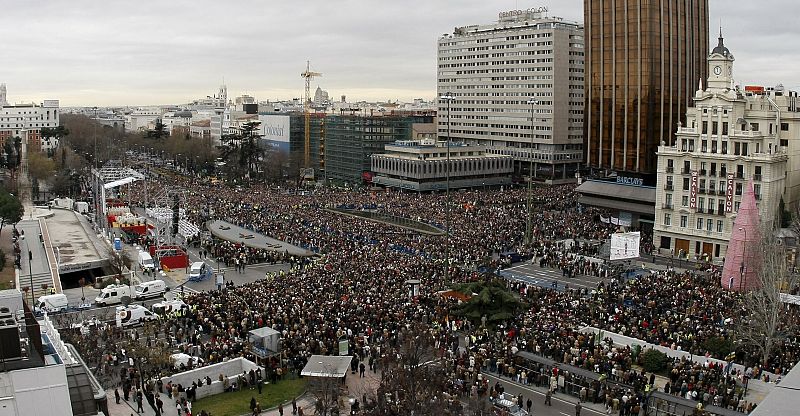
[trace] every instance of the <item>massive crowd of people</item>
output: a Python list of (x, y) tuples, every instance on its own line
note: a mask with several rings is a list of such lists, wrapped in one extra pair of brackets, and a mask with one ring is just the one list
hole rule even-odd
[[(617, 227), (600, 221), (601, 211), (579, 205), (572, 185), (534, 188), (532, 231), (533, 243), (524, 244), (527, 218), (525, 189), (453, 191), (450, 196), (377, 191), (346, 191), (319, 189), (304, 195), (285, 189), (256, 185), (245, 191), (175, 179), (171, 186), (182, 187), (188, 220), (200, 225), (211, 219), (221, 219), (318, 253), (317, 261), (252, 283), (185, 296), (189, 312), (173, 319), (165, 327), (182, 342), (183, 349), (212, 363), (239, 356), (253, 358), (247, 342), (247, 331), (266, 326), (281, 332), (283, 358), (273, 359), (267, 371), (272, 374), (297, 371), (311, 354), (335, 354), (340, 339), (348, 339), (357, 358), (376, 370), (411, 323), (426, 323), (441, 341), (441, 354), (449, 360), (453, 378), (448, 395), (489, 393), (494, 390), (480, 374), (481, 368), (528, 383), (548, 383), (559, 376), (545, 367), (530, 368), (515, 358), (516, 351), (526, 351), (624, 382), (632, 391), (584, 380), (578, 394), (626, 414), (639, 404), (652, 379), (633, 369), (636, 359), (630, 348), (620, 348), (579, 330), (587, 325), (698, 355), (719, 354), (709, 348), (709, 339), (733, 340), (730, 322), (739, 318), (735, 293), (722, 289), (717, 274), (667, 271), (646, 273), (630, 281), (616, 280), (608, 264), (594, 258), (598, 245)], [(529, 305), (524, 312), (495, 329), (459, 320), (452, 312), (455, 301), (435, 294), (454, 283), (492, 278), (477, 270), (494, 270), (508, 263), (504, 255), (512, 250), (542, 267), (559, 267), (566, 276), (587, 275), (608, 278), (594, 290), (556, 290), (514, 282), (506, 283)], [(713, 366), (694, 365), (691, 361), (676, 360), (669, 363), (669, 393), (731, 408), (746, 409), (739, 389), (731, 388), (745, 376)], [(409, 218), (451, 230), (451, 238), (406, 232), (390, 225), (330, 212), (335, 207), (362, 209)], [(284, 254), (252, 249), (229, 242), (197, 239), (191, 242), (226, 264), (287, 260)], [(749, 367), (749, 377), (764, 370), (782, 375), (798, 361), (797, 333), (776, 347), (763, 366), (760, 357), (741, 350), (737, 359)], [(421, 279), (422, 294), (411, 299), (406, 280)], [(798, 326), (798, 313), (788, 310), (784, 324)], [(144, 192), (133, 192), (134, 204), (146, 205), (148, 201), (135, 199)], [(458, 338), (466, 339), (466, 348), (459, 348)]]

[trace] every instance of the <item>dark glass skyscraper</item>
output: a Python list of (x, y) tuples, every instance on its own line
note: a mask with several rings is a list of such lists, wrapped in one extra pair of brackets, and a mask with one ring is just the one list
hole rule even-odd
[(587, 167), (648, 176), (656, 172), (656, 150), (660, 142), (671, 143), (679, 122), (685, 123), (686, 108), (691, 105), (693, 94), (700, 80), (707, 78), (706, 58), (708, 54), (708, 0), (585, 0), (586, 68), (586, 104), (584, 116), (586, 161)]

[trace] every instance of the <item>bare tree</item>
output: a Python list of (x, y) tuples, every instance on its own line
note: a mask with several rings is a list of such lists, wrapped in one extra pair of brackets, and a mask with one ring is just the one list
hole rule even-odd
[(122, 275), (126, 268), (128, 269), (132, 266), (132, 262), (130, 258), (123, 252), (119, 252), (111, 247), (107, 247), (106, 255), (109, 260), (109, 264), (112, 271), (117, 277), (120, 281), (124, 281), (128, 278)]
[[(339, 400), (342, 390), (342, 384), (339, 378), (329, 377), (308, 377), (307, 391), (315, 398), (315, 414), (320, 415), (329, 415), (333, 409), (343, 410), (339, 408)], [(336, 369), (331, 365), (330, 368), (326, 368), (326, 372), (333, 373)]]
[(785, 326), (791, 322), (787, 315), (788, 312), (781, 298), (781, 288), (794, 287), (797, 283), (797, 275), (789, 271), (787, 259), (787, 253), (784, 247), (776, 237), (774, 230), (769, 229), (762, 231), (762, 239), (760, 247), (760, 265), (757, 273), (758, 287), (742, 295), (741, 302), (741, 316), (744, 318), (737, 322), (736, 329), (736, 339), (744, 349), (756, 352), (761, 359), (762, 365), (767, 366), (771, 357), (789, 335), (797, 332), (797, 327), (792, 330)]
[(447, 372), (444, 364), (437, 359), (435, 338), (432, 332), (421, 323), (417, 323), (409, 329), (402, 329), (398, 336), (397, 348), (388, 350), (377, 396), (377, 406), (367, 414), (394, 415), (433, 415), (444, 414), (448, 404), (446, 396), (447, 384)]

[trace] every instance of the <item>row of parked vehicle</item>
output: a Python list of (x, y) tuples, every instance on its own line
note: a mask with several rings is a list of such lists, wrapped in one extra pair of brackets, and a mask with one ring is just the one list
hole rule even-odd
[[(93, 302), (99, 306), (106, 306), (114, 304), (121, 303), (124, 297), (128, 297), (132, 300), (146, 300), (164, 296), (168, 289), (166, 283), (162, 280), (154, 280), (140, 283), (134, 287), (113, 284), (103, 288)], [(49, 295), (44, 295), (39, 297), (35, 308), (37, 313), (45, 312), (52, 313), (62, 312), (71, 308), (68, 304), (68, 299), (65, 294), (53, 294)]]

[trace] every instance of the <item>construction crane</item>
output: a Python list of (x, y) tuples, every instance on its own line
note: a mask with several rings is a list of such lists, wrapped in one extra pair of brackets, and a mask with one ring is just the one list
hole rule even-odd
[(304, 168), (308, 169), (310, 166), (310, 109), (311, 105), (310, 86), (311, 79), (317, 76), (322, 76), (322, 73), (310, 71), (310, 61), (307, 61), (307, 68), (301, 75), (305, 80), (304, 112), (305, 123), (304, 136)]

